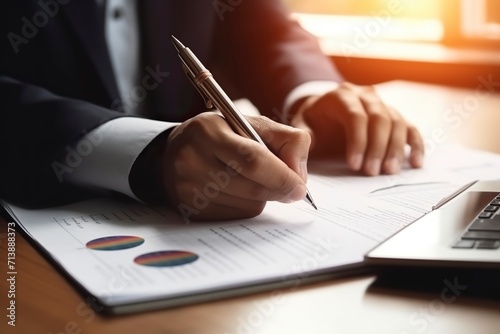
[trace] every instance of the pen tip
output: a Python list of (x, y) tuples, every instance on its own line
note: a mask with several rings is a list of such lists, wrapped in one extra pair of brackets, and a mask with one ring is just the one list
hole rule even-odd
[(317, 206), (316, 206), (312, 197), (310, 193), (309, 192), (308, 190), (306, 193), (306, 198), (305, 196), (304, 200), (311, 205), (314, 209), (318, 210)]
[(178, 51), (183, 48), (185, 48), (184, 46), (175, 36), (171, 35), (172, 41), (174, 45), (177, 50)]

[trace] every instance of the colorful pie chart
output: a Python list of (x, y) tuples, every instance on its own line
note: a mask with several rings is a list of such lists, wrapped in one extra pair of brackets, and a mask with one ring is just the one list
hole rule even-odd
[(134, 262), (140, 265), (156, 267), (170, 267), (187, 264), (195, 261), (200, 257), (196, 254), (191, 252), (186, 251), (172, 250), (162, 251), (153, 252), (141, 255), (135, 258)]
[(109, 237), (104, 237), (92, 240), (86, 243), (86, 247), (93, 250), (102, 250), (107, 251), (129, 249), (138, 246), (144, 243), (144, 239), (136, 236), (107, 236)]

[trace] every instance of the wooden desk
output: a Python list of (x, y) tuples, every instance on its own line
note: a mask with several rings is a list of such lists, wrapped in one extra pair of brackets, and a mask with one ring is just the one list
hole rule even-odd
[[(372, 276), (353, 277), (303, 286), (294, 292), (284, 290), (280, 298), (273, 300), (270, 292), (165, 310), (123, 316), (109, 317), (94, 313), (71, 285), (41, 256), (26, 241), (20, 234), (16, 234), (16, 328), (7, 326), (6, 266), (7, 250), (7, 223), (1, 220), (0, 227), (1, 287), (1, 333), (69, 333), (131, 333), (135, 334), (186, 333), (220, 334), (281, 333), (440, 333), (498, 333), (500, 329), (500, 301), (458, 297), (453, 303), (439, 304), (440, 293), (418, 293), (410, 291), (382, 291), (369, 287), (376, 277)], [(500, 154), (500, 95), (491, 94), (483, 98), (475, 108), (467, 107), (461, 122), (456, 119), (452, 122), (442, 117), (456, 104), (473, 104), (475, 91), (461, 90), (401, 82), (394, 82), (380, 86), (379, 93), (416, 123), (427, 137), (429, 146), (433, 144), (432, 134), (443, 129), (447, 134), (447, 140), (459, 142), (474, 148), (484, 148)]]

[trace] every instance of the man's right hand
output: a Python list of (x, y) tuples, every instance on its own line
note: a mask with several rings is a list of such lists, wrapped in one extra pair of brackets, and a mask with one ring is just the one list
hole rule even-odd
[(252, 140), (236, 134), (221, 116), (208, 112), (194, 117), (172, 130), (167, 140), (161, 162), (161, 179), (170, 205), (179, 210), (185, 220), (222, 220), (252, 217), (261, 213), (267, 201), (293, 202), (303, 199), (306, 193), (307, 160), (311, 138), (307, 132), (274, 122), (264, 117), (248, 117), (249, 121), (265, 142), (269, 149)]

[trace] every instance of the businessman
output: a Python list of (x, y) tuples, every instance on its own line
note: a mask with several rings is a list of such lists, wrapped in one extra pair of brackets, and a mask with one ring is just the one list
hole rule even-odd
[[(168, 204), (190, 219), (229, 219), (255, 216), (261, 212), (267, 201), (294, 202), (305, 196), (308, 157), (344, 155), (350, 169), (369, 175), (397, 173), (406, 158), (413, 167), (421, 167), (424, 148), (420, 134), (395, 111), (385, 105), (371, 87), (362, 87), (345, 82), (328, 59), (321, 53), (315, 40), (290, 19), (288, 11), (279, 0), (214, 1), (210, 0), (107, 0), (18, 0), (4, 5), (0, 14), (0, 140), (0, 197), (19, 204), (30, 206), (52, 205), (98, 193), (120, 193), (142, 201)], [(251, 140), (236, 135), (221, 117), (213, 113), (205, 113), (203, 101), (185, 77), (170, 38), (173, 34), (195, 52), (232, 98), (247, 97), (265, 117), (252, 117), (250, 121), (273, 153), (267, 151)], [(410, 156), (403, 155), (406, 144), (410, 146)]]

